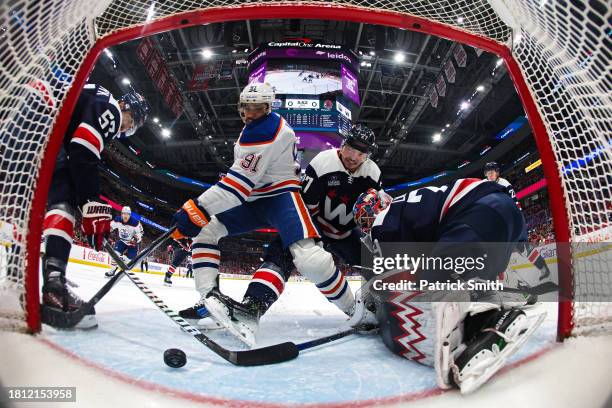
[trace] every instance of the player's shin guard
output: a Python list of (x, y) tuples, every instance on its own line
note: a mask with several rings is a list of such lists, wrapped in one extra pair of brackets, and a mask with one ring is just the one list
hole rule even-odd
[(353, 295), (349, 288), (348, 283), (343, 273), (336, 267), (331, 276), (326, 280), (320, 283), (317, 283), (316, 286), (327, 299), (338, 306), (344, 312), (349, 315), (353, 313), (355, 304)]
[(353, 313), (355, 305), (355, 300), (344, 275), (338, 269), (335, 265), (331, 254), (319, 246), (314, 243), (313, 239), (305, 239), (292, 244), (289, 248), (293, 257), (295, 265), (299, 272), (312, 281), (327, 298), (345, 313), (350, 316)]
[(217, 287), (217, 283), (219, 271), (220, 253), (218, 246), (216, 244), (194, 243), (192, 247), (193, 269), (196, 289), (204, 298), (213, 288)]
[(253, 276), (250, 282), (244, 297), (255, 299), (267, 309), (275, 302), (282, 293), (287, 279), (279, 266), (270, 262), (264, 262), (258, 269)]
[[(70, 204), (64, 202), (51, 205), (45, 216), (43, 224), (43, 236), (45, 240), (45, 253), (43, 257), (43, 276), (41, 322), (59, 328), (65, 327), (64, 321), (66, 312), (73, 312), (81, 307), (83, 303), (82, 299), (68, 288), (65, 275), (74, 232), (74, 210)], [(95, 310), (92, 309), (74, 328), (87, 329), (96, 327)]]
[(205, 228), (203, 228), (199, 235), (193, 239), (192, 252), (193, 270), (196, 289), (203, 298), (214, 288), (218, 287), (218, 280), (220, 257), (220, 253), (218, 245), (219, 239), (227, 235), (227, 229), (214, 215), (211, 220)]
[[(70, 204), (64, 202), (52, 205), (47, 212), (43, 224), (43, 236), (45, 239), (45, 254), (43, 260), (43, 278), (44, 284), (48, 283), (49, 279), (56, 279), (65, 275), (68, 260), (74, 234), (74, 210)], [(45, 288), (43, 285), (43, 292)]]

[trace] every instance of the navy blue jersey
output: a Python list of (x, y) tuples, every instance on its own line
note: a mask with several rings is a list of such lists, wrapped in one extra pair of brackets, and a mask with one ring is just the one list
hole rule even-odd
[(63, 148), (58, 157), (57, 168), (69, 166), (77, 197), (77, 202), (81, 205), (89, 200), (98, 200), (99, 192), (99, 178), (97, 166), (100, 160), (100, 156), (105, 144), (118, 135), (121, 124), (121, 113), (118, 103), (108, 91), (99, 85), (89, 84), (84, 87), (78, 100), (64, 137)]
[(452, 184), (439, 187), (432, 186), (414, 190), (394, 198), (392, 204), (377, 216), (372, 228), (372, 238), (381, 242), (437, 242), (439, 238), (439, 232), (446, 223), (452, 220), (454, 216), (479, 199), (494, 192), (505, 192), (505, 188), (497, 183), (476, 179), (460, 179)]
[(520, 203), (517, 198), (516, 193), (513, 187), (509, 182), (509, 181), (503, 178), (499, 177), (496, 181), (496, 183), (497, 183), (503, 187), (504, 187), (506, 193), (512, 198), (519, 209), (521, 209)]
[(333, 239), (342, 239), (348, 237), (356, 226), (352, 212), (353, 207), (359, 195), (371, 188), (378, 190), (381, 188), (381, 171), (372, 160), (368, 159), (354, 172), (350, 173), (343, 165), (336, 149), (330, 149), (319, 153), (315, 156), (307, 167), (302, 183), (302, 195), (311, 215), (324, 235)]

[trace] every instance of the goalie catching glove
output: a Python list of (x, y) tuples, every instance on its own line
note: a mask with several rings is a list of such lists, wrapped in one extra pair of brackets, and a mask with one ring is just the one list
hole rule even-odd
[(83, 205), (82, 210), (82, 221), (81, 226), (82, 230), (85, 235), (90, 246), (97, 251), (103, 250), (104, 240), (110, 235), (110, 225), (112, 217), (112, 207), (107, 204), (94, 201), (90, 201)]
[(210, 221), (210, 217), (207, 211), (194, 200), (190, 199), (173, 215), (173, 223), (176, 227), (176, 231), (172, 234), (172, 238), (177, 239), (181, 239), (187, 237), (196, 237), (200, 232)]

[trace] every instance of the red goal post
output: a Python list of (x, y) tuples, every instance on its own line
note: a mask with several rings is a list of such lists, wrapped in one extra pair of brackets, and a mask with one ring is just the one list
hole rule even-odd
[[(605, 200), (612, 196), (605, 176), (612, 174), (609, 136), (612, 120), (609, 53), (610, 39), (603, 30), (611, 18), (607, 3), (592, 1), (581, 6), (579, 2), (564, 3), (541, 0), (424, 1), (420, 0), (332, 1), (258, 1), (222, 0), (203, 2), (184, 0), (162, 2), (121, 0), (101, 2), (93, 5), (88, 0), (67, 0), (51, 2), (17, 0), (0, 5), (4, 29), (0, 34), (0, 128), (8, 144), (1, 150), (0, 175), (0, 221), (13, 225), (14, 234), (5, 258), (5, 276), (0, 272), (0, 297), (6, 294), (16, 297), (25, 310), (15, 310), (14, 302), (0, 303), (0, 325), (35, 332), (40, 331), (39, 302), (39, 251), (45, 205), (56, 157), (77, 98), (97, 59), (105, 48), (130, 40), (170, 30), (201, 24), (275, 18), (341, 20), (382, 25), (439, 36), (494, 53), (503, 58), (527, 114), (540, 153), (550, 199), (556, 241), (563, 243), (574, 243), (583, 231), (596, 229), (609, 216)], [(599, 275), (593, 282), (588, 271), (578, 270), (570, 245), (558, 245), (560, 283), (569, 300), (579, 291), (594, 292), (604, 300), (609, 300), (611, 281)], [(612, 320), (610, 303), (594, 303), (577, 314), (571, 300), (559, 303), (558, 337), (562, 339), (583, 328), (588, 331)], [(28, 84), (43, 78), (52, 89), (57, 103), (45, 112), (49, 120), (32, 117)], [(603, 196), (604, 203), (592, 197), (593, 188)], [(603, 153), (588, 160), (589, 152), (604, 149)], [(566, 171), (577, 161), (584, 164), (575, 171)], [(19, 132), (6, 130), (15, 124), (19, 124)], [(607, 273), (593, 270), (591, 274)]]

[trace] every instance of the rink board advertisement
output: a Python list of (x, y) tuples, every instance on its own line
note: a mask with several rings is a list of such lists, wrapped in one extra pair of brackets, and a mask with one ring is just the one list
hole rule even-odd
[(307, 43), (299, 41), (294, 42), (270, 42), (263, 44), (251, 53), (248, 59), (247, 66), (249, 70), (268, 59), (301, 59), (320, 60), (337, 61), (348, 65), (356, 72), (359, 64), (356, 56), (352, 51), (344, 49), (338, 45), (315, 43)]
[[(104, 268), (111, 268), (111, 258), (106, 252), (98, 251), (93, 250), (93, 249), (77, 245), (73, 245), (70, 252), (69, 258), (69, 262)], [(149, 272), (156, 272), (165, 273), (168, 269), (168, 265), (149, 261), (148, 264), (148, 268)], [(140, 263), (132, 270), (140, 271)], [(178, 268), (177, 271), (183, 273), (183, 268)]]
[[(110, 256), (105, 252), (92, 250), (93, 249), (77, 245), (73, 245), (69, 257), (69, 262), (77, 264), (98, 267), (106, 270), (112, 268)], [(149, 261), (148, 264), (148, 273), (159, 274), (164, 274), (168, 271), (169, 265), (167, 264)], [(221, 273), (220, 276), (224, 279), (251, 280), (251, 275), (245, 274)], [(310, 282), (307, 278), (299, 275), (297, 276), (291, 276), (289, 282)], [(188, 269), (184, 267), (177, 267), (175, 274), (177, 276), (184, 276)], [(347, 276), (347, 280), (352, 281), (361, 281), (361, 276)], [(138, 272), (145, 272), (140, 269), (140, 263), (132, 270)]]

